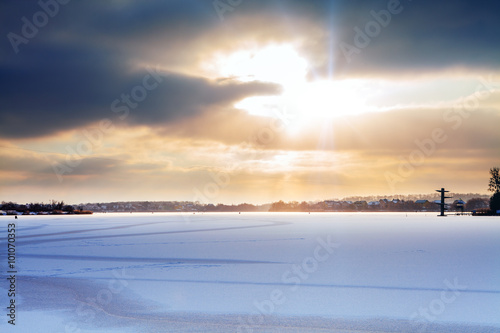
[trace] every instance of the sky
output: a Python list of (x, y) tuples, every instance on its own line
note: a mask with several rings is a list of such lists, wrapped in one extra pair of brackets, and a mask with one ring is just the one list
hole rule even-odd
[(500, 165), (500, 5), (497, 1), (365, 0), (265, 0), (79, 1), (57, 0), (25, 1), (8, 0), (0, 2), (0, 200), (21, 202), (47, 202), (53, 199), (73, 203), (145, 200), (154, 201), (172, 200), (230, 204), (320, 200), (359, 195), (378, 195), (430, 193), (442, 186), (454, 192), (488, 193), (489, 168)]

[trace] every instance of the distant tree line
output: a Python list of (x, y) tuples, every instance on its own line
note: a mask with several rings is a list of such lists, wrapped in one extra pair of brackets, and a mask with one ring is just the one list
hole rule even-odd
[(37, 202), (24, 204), (19, 204), (12, 202), (8, 202), (2, 201), (0, 205), (0, 210), (5, 214), (27, 214), (65, 214), (92, 213), (89, 211), (85, 211), (80, 207), (76, 208), (72, 205), (68, 205), (63, 202), (65, 201), (59, 201), (51, 200), (51, 202), (46, 204)]
[[(34, 213), (45, 213), (56, 214), (60, 213), (73, 214), (95, 212), (326, 212), (330, 211), (347, 212), (415, 212), (424, 211), (435, 212), (439, 211), (439, 206), (432, 201), (424, 200), (417, 201), (393, 199), (393, 200), (382, 199), (368, 202), (363, 200), (353, 201), (345, 200), (341, 201), (301, 202), (296, 201), (286, 202), (281, 200), (270, 204), (256, 205), (245, 203), (236, 205), (216, 204), (201, 204), (197, 202), (126, 202), (83, 204), (77, 206), (67, 205), (62, 201), (52, 201), (48, 204), (40, 203), (19, 204), (3, 201), (0, 206), (0, 210), (12, 213), (17, 212), (25, 214)], [(460, 200), (456, 200), (448, 205), (448, 211), (461, 211), (463, 206), (464, 211), (468, 212), (480, 209), (487, 209), (490, 203), (488, 198), (480, 197), (471, 199), (462, 205)]]
[[(121, 202), (82, 204), (77, 207), (53, 200), (49, 204), (39, 203), (20, 204), (2, 201), (0, 207), (1, 213), (24, 214), (36, 213), (65, 214), (82, 214), (96, 212), (236, 212), (321, 212), (329, 211), (350, 212), (418, 212), (424, 211), (435, 212), (439, 211), (439, 206), (433, 201), (437, 199), (437, 194), (425, 195), (397, 196), (393, 200), (384, 199), (376, 199), (376, 197), (352, 197), (341, 200), (329, 200), (317, 202), (295, 201), (288, 202), (280, 201), (262, 205), (256, 205), (245, 203), (235, 205), (215, 204), (202, 204), (198, 202), (170, 201), (152, 202), (148, 201), (136, 202)], [(462, 194), (450, 193), (451, 197), (460, 198), (447, 205), (448, 211), (463, 211), (468, 212), (477, 211), (484, 215), (500, 214), (500, 174), (498, 166), (490, 169), (490, 181), (487, 189), (494, 194), (490, 197), (477, 194)]]
[[(382, 200), (369, 202), (362, 200), (356, 201), (326, 201), (315, 203), (311, 203), (303, 202), (299, 203), (295, 201), (289, 202), (278, 201), (271, 204), (269, 212), (323, 212), (327, 211), (340, 212), (426, 212), (438, 212), (440, 208), (437, 204), (432, 201), (424, 200), (420, 200), (421, 202), (410, 200)], [(458, 212), (462, 211), (462, 206), (464, 212), (471, 212), (475, 210), (487, 208), (489, 203), (487, 198), (473, 198), (464, 203), (460, 200), (456, 200), (448, 205), (448, 211)]]

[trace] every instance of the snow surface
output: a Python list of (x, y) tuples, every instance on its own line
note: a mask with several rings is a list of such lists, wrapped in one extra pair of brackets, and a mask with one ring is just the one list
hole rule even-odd
[[(87, 216), (42, 216), (0, 217), (0, 259), (1, 263), (0, 304), (4, 310), (0, 326), (2, 332), (328, 332), (500, 332), (500, 218), (489, 217), (451, 216), (443, 218), (431, 213), (406, 214), (402, 213), (317, 213), (137, 214), (116, 213)], [(17, 314), (15, 327), (7, 323), (7, 223), (16, 222), (17, 286)]]

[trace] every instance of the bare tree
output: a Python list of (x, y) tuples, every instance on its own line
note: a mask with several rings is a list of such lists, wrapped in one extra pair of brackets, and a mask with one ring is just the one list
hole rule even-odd
[(494, 167), (490, 169), (490, 174), (491, 176), (489, 184), (488, 190), (494, 193), (499, 193), (500, 191), (500, 180), (499, 169), (498, 167)]
[(490, 169), (490, 171), (491, 176), (488, 189), (488, 190), (495, 193), (493, 195), (490, 199), (490, 208), (494, 215), (496, 212), (500, 212), (500, 180), (499, 169), (498, 167), (494, 167)]

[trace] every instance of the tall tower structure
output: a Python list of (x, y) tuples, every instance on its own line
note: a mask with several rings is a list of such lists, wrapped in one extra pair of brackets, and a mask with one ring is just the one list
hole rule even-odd
[(445, 203), (445, 199), (448, 198), (452, 198), (450, 197), (445, 196), (445, 193), (450, 191), (447, 191), (443, 188), (440, 189), (442, 190), (436, 190), (436, 191), (441, 193), (441, 202), (436, 204), (440, 205), (440, 215), (437, 216), (447, 216), (444, 214), (445, 208), (446, 210)]

